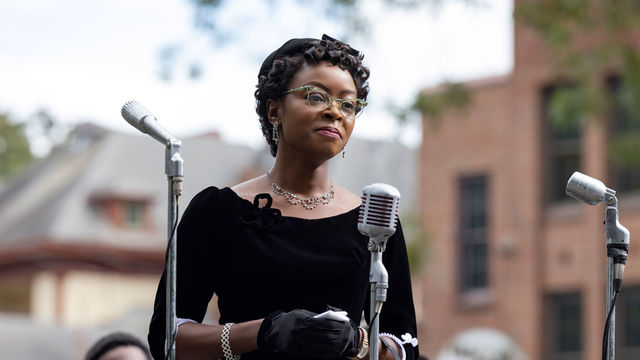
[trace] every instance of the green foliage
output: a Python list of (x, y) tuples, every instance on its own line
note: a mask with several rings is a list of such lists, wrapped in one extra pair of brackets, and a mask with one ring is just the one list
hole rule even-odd
[[(314, 15), (331, 21), (336, 26), (331, 26), (331, 35), (349, 42), (353, 37), (360, 36), (367, 37), (374, 22), (363, 9), (371, 5), (374, 1), (385, 6), (390, 9), (400, 9), (408, 11), (427, 6), (435, 8), (450, 0), (297, 0), (297, 2)], [(188, 0), (193, 8), (193, 23), (195, 28), (210, 38), (213, 47), (221, 47), (238, 37), (246, 26), (230, 27), (222, 20), (226, 14), (226, 7), (233, 2), (227, 0)], [(164, 81), (172, 80), (175, 69), (186, 62), (187, 76), (193, 80), (199, 78), (204, 72), (205, 67), (197, 56), (185, 60), (188, 44), (167, 44), (158, 53), (160, 68), (158, 75)], [(279, 6), (283, 5), (284, 0), (263, 0), (267, 5), (270, 12), (277, 11)], [(246, 14), (245, 23), (251, 23), (259, 16), (270, 16), (267, 14), (252, 12)], [(456, 0), (457, 2), (475, 5), (485, 3), (487, 0)], [(260, 32), (256, 33), (254, 28), (251, 36), (263, 36)], [(273, 27), (281, 26), (285, 28), (287, 24), (273, 24)]]
[(437, 124), (442, 115), (449, 110), (456, 109), (461, 110), (466, 108), (472, 103), (470, 93), (462, 83), (446, 83), (442, 85), (440, 90), (427, 94), (419, 94), (411, 108), (420, 111), (433, 124)]
[[(307, 7), (312, 11), (323, 12), (327, 18), (334, 18), (340, 23), (346, 25), (346, 31), (344, 35), (355, 32), (365, 34), (369, 26), (371, 21), (364, 17), (364, 12), (358, 10), (371, 3), (372, 0), (299, 0), (297, 1)], [(209, 31), (214, 34), (222, 30), (216, 26), (217, 17), (228, 1), (226, 0), (190, 0), (194, 7), (195, 13), (195, 19), (194, 24), (199, 28)], [(413, 9), (425, 6), (437, 6), (444, 2), (444, 0), (376, 0), (392, 8)], [(268, 5), (275, 8), (280, 2), (280, 0), (268, 0)], [(479, 3), (482, 0), (459, 0), (457, 1), (473, 4)]]
[(31, 162), (33, 158), (29, 147), (29, 143), (24, 131), (24, 124), (18, 124), (12, 122), (9, 115), (5, 113), (0, 113), (0, 179), (18, 171)]
[(558, 87), (552, 94), (548, 108), (548, 116), (553, 122), (554, 127), (561, 132), (579, 126), (583, 119), (587, 119), (590, 115), (602, 113), (606, 106), (607, 94), (599, 87), (591, 87), (567, 85), (567, 86)]
[(623, 80), (620, 92), (620, 96), (615, 99), (620, 102), (617, 105), (626, 111), (629, 119), (636, 125), (640, 125), (640, 58), (636, 52), (626, 49), (624, 53), (625, 62), (626, 66), (623, 70), (624, 72), (622, 76)]
[[(609, 117), (615, 109), (623, 109), (630, 122), (640, 122), (640, 59), (638, 55), (636, 38), (640, 30), (640, 3), (634, 0), (539, 0), (535, 1), (517, 1), (515, 13), (515, 20), (533, 29), (541, 36), (547, 46), (556, 74), (557, 82), (570, 81), (571, 87), (555, 92), (550, 100), (551, 116), (557, 126), (566, 127), (572, 122), (581, 122), (592, 119), (601, 119)], [(639, 139), (633, 134), (625, 134), (615, 137), (609, 152), (615, 160), (627, 165), (640, 164), (640, 148), (632, 142)], [(611, 96), (611, 89), (607, 78), (614, 75), (620, 79), (621, 87), (619, 94)]]
[(412, 273), (419, 273), (428, 256), (428, 249), (429, 239), (428, 235), (425, 231), (419, 214), (415, 213), (405, 213), (401, 216), (403, 232), (407, 247), (408, 262)]
[(636, 132), (627, 133), (616, 136), (613, 140), (609, 150), (609, 154), (616, 165), (622, 168), (628, 168), (633, 167), (640, 163), (640, 132), (636, 131)]

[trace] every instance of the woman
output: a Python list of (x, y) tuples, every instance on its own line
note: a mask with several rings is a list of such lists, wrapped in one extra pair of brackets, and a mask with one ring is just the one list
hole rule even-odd
[[(363, 55), (346, 44), (324, 35), (322, 39), (292, 39), (266, 58), (260, 70), (255, 96), (261, 127), (276, 162), (267, 174), (229, 188), (207, 188), (193, 198), (178, 227), (177, 275), (177, 313), (179, 328), (176, 343), (177, 358), (197, 358), (250, 359), (321, 359), (368, 358), (366, 330), (358, 327), (363, 311), (368, 314), (368, 277), (370, 254), (367, 248), (368, 239), (356, 231), (360, 198), (329, 179), (328, 160), (344, 150), (354, 127), (355, 120), (367, 102), (369, 69), (362, 65)], [(406, 252), (402, 231), (399, 226), (396, 233), (389, 241), (383, 259), (389, 275), (388, 299), (380, 316), (380, 359), (417, 358), (416, 326)], [(150, 328), (149, 340), (155, 359), (164, 358), (165, 287), (164, 274), (159, 285)], [(214, 291), (218, 296), (221, 325), (200, 325)], [(329, 307), (337, 318), (314, 317)], [(349, 318), (340, 319), (340, 309), (344, 309)]]

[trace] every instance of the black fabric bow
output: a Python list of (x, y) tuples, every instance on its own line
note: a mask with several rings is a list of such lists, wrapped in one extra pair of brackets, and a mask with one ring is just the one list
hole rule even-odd
[[(278, 209), (271, 208), (273, 200), (269, 194), (265, 193), (261, 193), (256, 195), (252, 204), (246, 201), (239, 202), (238, 209), (238, 220), (242, 225), (256, 227), (262, 229), (267, 229), (271, 228), (279, 223), (281, 219), (281, 211)], [(261, 199), (265, 199), (267, 202), (264, 207), (260, 207), (259, 203)]]

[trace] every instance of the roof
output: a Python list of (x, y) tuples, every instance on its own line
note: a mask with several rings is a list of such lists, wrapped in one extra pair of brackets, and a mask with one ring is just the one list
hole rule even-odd
[[(81, 127), (75, 131), (69, 144), (2, 188), (0, 195), (0, 247), (17, 243), (23, 245), (35, 242), (80, 243), (88, 242), (116, 246), (148, 248), (164, 248), (166, 236), (166, 219), (167, 179), (164, 173), (164, 147), (149, 137), (106, 131), (96, 131), (94, 127), (89, 130)], [(227, 144), (213, 137), (198, 137), (183, 140), (182, 152), (185, 173), (183, 199), (190, 199), (204, 187), (211, 184), (230, 185), (236, 182), (245, 167), (251, 164), (256, 154), (250, 147)], [(123, 229), (111, 226), (93, 199), (106, 196), (147, 200), (151, 211), (151, 228), (140, 230)], [(182, 208), (187, 203), (181, 200)]]
[[(164, 147), (151, 137), (109, 131), (87, 123), (75, 129), (68, 144), (0, 188), (0, 248), (35, 248), (44, 243), (71, 246), (81, 249), (90, 244), (98, 249), (108, 247), (136, 249), (142, 252), (152, 249), (163, 252), (166, 244), (167, 194), (167, 179), (164, 173)], [(383, 182), (396, 186), (402, 194), (401, 211), (415, 207), (417, 168), (416, 151), (397, 143), (365, 140), (352, 138), (348, 146), (345, 160), (339, 155), (329, 163), (333, 180), (358, 195), (365, 185), (375, 182)], [(182, 140), (182, 156), (184, 160), (184, 176), (183, 195), (180, 200), (180, 212), (184, 209), (192, 197), (207, 186), (231, 186), (251, 176), (259, 175), (271, 167), (273, 161), (266, 148), (255, 150), (246, 146), (225, 143), (217, 136), (199, 136)], [(150, 225), (143, 229), (130, 229), (112, 226), (100, 205), (101, 199), (117, 199), (130, 199), (145, 202), (150, 210)]]
[[(464, 87), (470, 90), (478, 90), (498, 86), (505, 86), (509, 84), (514, 78), (512, 72), (504, 75), (499, 75), (473, 79), (468, 81), (461, 82)], [(430, 95), (439, 93), (446, 89), (448, 83), (441, 83), (436, 85), (424, 88), (419, 92), (423, 95)]]

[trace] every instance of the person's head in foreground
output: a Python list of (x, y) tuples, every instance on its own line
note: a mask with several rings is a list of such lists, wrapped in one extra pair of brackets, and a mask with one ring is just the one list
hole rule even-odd
[(130, 334), (122, 332), (116, 332), (104, 336), (94, 343), (85, 356), (85, 360), (152, 360), (148, 347), (144, 344), (136, 337)]

